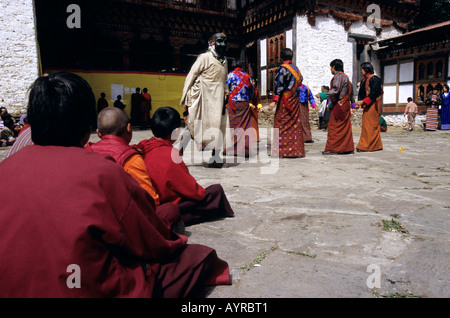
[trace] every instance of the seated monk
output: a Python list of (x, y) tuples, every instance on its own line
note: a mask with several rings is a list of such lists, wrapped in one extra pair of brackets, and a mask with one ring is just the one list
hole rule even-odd
[(149, 177), (144, 161), (138, 151), (129, 145), (132, 138), (132, 129), (129, 118), (124, 111), (118, 108), (109, 107), (100, 112), (97, 119), (97, 134), (101, 141), (94, 143), (90, 142), (84, 146), (90, 151), (106, 154), (112, 156), (117, 163), (123, 166), (124, 170), (128, 173), (149, 193), (156, 208), (156, 212), (169, 226), (173, 226), (180, 218), (179, 208), (175, 204), (169, 203), (160, 205), (159, 197), (154, 188)]
[[(173, 232), (156, 214), (150, 195), (109, 156), (86, 151), (83, 147), (89, 139), (91, 130), (96, 121), (95, 97), (89, 84), (83, 78), (71, 73), (60, 72), (36, 79), (29, 91), (28, 116), (32, 131), (33, 145), (26, 147), (0, 163), (1, 181), (8, 185), (9, 197), (2, 203), (0, 217), (0, 298), (127, 297), (191, 297), (210, 284), (230, 284), (229, 269), (227, 263), (217, 257), (215, 250), (207, 246), (187, 244), (187, 237)], [(21, 209), (17, 212), (18, 203)]]
[(180, 207), (181, 218), (186, 226), (219, 217), (233, 217), (234, 213), (221, 185), (217, 183), (204, 189), (189, 172), (187, 167), (180, 156), (178, 150), (173, 147), (173, 143), (177, 140), (181, 121), (178, 113), (174, 108), (168, 107), (160, 107), (155, 113), (152, 119), (151, 128), (154, 136), (150, 139), (141, 141), (137, 146), (141, 149), (146, 166), (151, 180), (159, 196), (161, 203), (170, 202), (176, 203)]

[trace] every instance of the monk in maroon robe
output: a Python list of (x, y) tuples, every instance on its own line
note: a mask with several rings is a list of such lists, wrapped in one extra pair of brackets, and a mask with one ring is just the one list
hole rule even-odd
[(0, 297), (190, 297), (206, 284), (230, 283), (228, 265), (218, 258), (214, 249), (200, 245), (187, 245), (187, 238), (174, 232), (157, 216), (149, 194), (109, 156), (90, 152), (82, 148), (89, 138), (90, 130), (96, 119), (95, 98), (89, 85), (77, 75), (62, 72), (36, 79), (29, 92), (28, 117), (33, 132), (32, 137), (34, 145), (25, 148), (0, 163), (0, 173), (10, 192), (7, 200), (2, 201), (0, 217)]
[(151, 125), (153, 133), (155, 137), (142, 141), (136, 146), (142, 150), (144, 160), (152, 183), (158, 193), (161, 203), (173, 202), (179, 206), (182, 219), (186, 226), (203, 221), (219, 217), (233, 217), (234, 213), (221, 185), (217, 184), (204, 188), (199, 184), (191, 174), (179, 154), (179, 150), (173, 147), (172, 143), (177, 139), (177, 135), (172, 135), (172, 132), (177, 130), (180, 124), (180, 117), (177, 111), (170, 107), (162, 107), (157, 110), (153, 116)]

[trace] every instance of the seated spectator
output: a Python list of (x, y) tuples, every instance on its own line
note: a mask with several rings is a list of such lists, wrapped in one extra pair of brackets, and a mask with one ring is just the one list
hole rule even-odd
[(381, 132), (386, 132), (387, 130), (387, 124), (384, 118), (380, 115), (379, 119), (380, 129)]
[(18, 135), (19, 135), (23, 132), (29, 127), (30, 127), (29, 123), (28, 122), (27, 115), (25, 114), (21, 116), (19, 122), (22, 127), (21, 126), (21, 130), (20, 130)]
[(24, 147), (33, 144), (31, 137), (31, 129), (26, 115), (21, 117), (20, 121), (22, 121), (23, 125), (23, 126), (18, 135), (13, 145), (10, 149), (6, 157), (7, 158), (9, 157)]
[(15, 123), (14, 124), (14, 137), (17, 137), (22, 129), (23, 127), (24, 126), (17, 122)]
[(141, 141), (137, 146), (142, 150), (144, 159), (150, 178), (158, 193), (161, 203), (172, 202), (178, 204), (181, 214), (181, 218), (186, 226), (219, 217), (233, 217), (234, 213), (220, 184), (211, 185), (205, 189), (201, 186), (189, 172), (187, 167), (179, 155), (179, 150), (175, 149), (173, 145), (177, 138), (178, 129), (181, 123), (179, 114), (174, 108), (168, 107), (161, 107), (154, 113), (151, 123), (151, 128), (155, 137)]
[[(230, 283), (228, 264), (217, 257), (215, 250), (201, 245), (188, 245), (186, 237), (175, 233), (157, 216), (149, 194), (109, 156), (87, 151), (82, 147), (89, 141), (91, 129), (96, 121), (95, 97), (89, 84), (80, 77), (71, 73), (60, 72), (38, 78), (32, 85), (29, 92), (28, 117), (32, 132), (33, 145), (24, 148), (0, 163), (0, 174), (4, 183), (8, 185), (8, 200), (3, 200), (0, 216), (0, 280), (1, 284), (0, 297), (26, 298), (33, 297), (52, 297), (190, 297), (206, 284)], [(17, 213), (18, 203), (21, 211)]]
[(1, 116), (4, 126), (4, 127), (0, 132), (0, 138), (1, 146), (4, 147), (12, 146), (14, 143), (16, 139), (16, 132), (14, 122), (11, 115), (7, 113), (5, 113)]
[(127, 173), (131, 175), (151, 196), (154, 206), (157, 207), (156, 212), (170, 227), (180, 219), (179, 209), (175, 204), (169, 203), (159, 205), (159, 197), (154, 188), (149, 177), (145, 164), (141, 156), (136, 149), (132, 148), (129, 144), (132, 138), (132, 128), (128, 117), (125, 112), (117, 108), (109, 107), (99, 113), (97, 121), (98, 126), (97, 131), (97, 135), (101, 140), (95, 144), (90, 142), (84, 147), (90, 151), (107, 154), (113, 157), (115, 161), (123, 167)]

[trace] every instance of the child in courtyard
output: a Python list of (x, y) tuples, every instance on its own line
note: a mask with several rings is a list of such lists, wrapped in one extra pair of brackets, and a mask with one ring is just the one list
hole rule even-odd
[(152, 183), (155, 187), (161, 203), (173, 202), (179, 206), (182, 220), (186, 226), (219, 217), (233, 217), (234, 213), (221, 185), (215, 184), (210, 186), (205, 189), (199, 184), (191, 174), (179, 154), (179, 150), (173, 147), (173, 143), (178, 139), (180, 123), (181, 121), (178, 113), (173, 107), (160, 107), (155, 113), (151, 122), (151, 127), (154, 137), (140, 142), (137, 146), (142, 151), (144, 160)]
[(405, 108), (404, 116), (408, 115), (407, 116), (408, 122), (408, 128), (405, 130), (410, 131), (414, 130), (415, 122), (415, 118), (418, 113), (418, 108), (417, 104), (414, 103), (411, 97), (408, 97), (407, 102), (408, 100), (408, 102)]

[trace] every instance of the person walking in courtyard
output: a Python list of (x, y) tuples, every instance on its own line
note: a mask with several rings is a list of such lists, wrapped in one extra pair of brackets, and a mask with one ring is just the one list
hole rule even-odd
[(293, 50), (286, 48), (281, 51), (280, 55), (284, 62), (277, 70), (275, 79), (276, 85), (273, 100), (267, 109), (271, 111), (276, 107), (274, 122), (274, 137), (272, 141), (272, 156), (293, 158), (305, 156), (303, 129), (301, 122), (301, 118), (299, 96), (299, 88), (301, 84), (301, 73), (297, 66), (293, 65), (292, 61), (293, 57)]
[[(229, 93), (228, 87), (226, 83), (228, 72), (227, 60), (225, 56), (227, 47), (227, 38), (225, 34), (221, 33), (216, 33), (210, 38), (209, 45), (207, 52), (200, 54), (186, 77), (180, 103), (181, 106), (185, 107), (185, 120), (191, 136), (197, 143), (201, 145), (202, 150), (212, 150), (212, 158), (209, 163), (209, 167), (221, 168), (223, 165), (223, 160), (220, 156), (224, 147), (230, 146), (229, 126), (229, 118), (226, 106), (227, 97)], [(183, 136), (182, 149), (186, 145), (185, 136)]]
[(354, 146), (351, 122), (351, 98), (352, 90), (351, 83), (348, 76), (344, 72), (344, 65), (341, 59), (336, 59), (330, 62), (330, 72), (334, 75), (331, 81), (329, 90), (327, 93), (327, 99), (332, 102), (327, 106), (330, 110), (330, 118), (328, 124), (327, 142), (324, 151), (321, 153), (325, 155), (346, 154), (350, 154), (354, 153)]
[(233, 145), (225, 149), (225, 153), (231, 155), (250, 156), (254, 142), (256, 141), (256, 130), (252, 129), (251, 124), (251, 116), (250, 103), (253, 93), (253, 87), (250, 75), (242, 70), (242, 60), (233, 60), (232, 65), (233, 71), (228, 74), (227, 83), (230, 92), (227, 105), (229, 117), (230, 126), (233, 130), (232, 138), (233, 142)]
[(358, 152), (368, 152), (382, 150), (383, 148), (380, 131), (379, 118), (381, 113), (382, 99), (382, 83), (380, 78), (374, 74), (374, 68), (370, 62), (366, 62), (361, 65), (361, 74), (363, 78), (360, 84), (360, 88), (358, 94), (358, 100), (355, 106), (363, 108), (363, 115), (361, 135), (359, 142), (356, 147)]
[(413, 131), (415, 126), (415, 119), (418, 113), (418, 108), (417, 104), (414, 103), (411, 97), (408, 97), (407, 101), (408, 101), (407, 105), (405, 107), (404, 116), (407, 116), (408, 124), (408, 128), (405, 130), (409, 131)]

